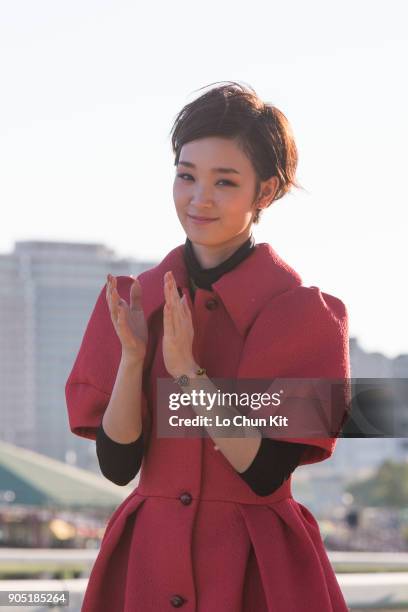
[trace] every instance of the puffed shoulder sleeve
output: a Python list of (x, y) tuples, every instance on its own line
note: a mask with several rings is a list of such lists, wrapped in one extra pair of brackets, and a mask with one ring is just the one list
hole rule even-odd
[[(96, 441), (96, 431), (100, 424), (105, 410), (108, 404), (116, 378), (121, 356), (121, 344), (112, 323), (106, 297), (106, 282), (97, 299), (89, 319), (74, 363), (65, 385), (65, 393), (70, 429), (76, 435)], [(129, 302), (129, 292), (133, 278), (124, 276), (117, 276), (117, 286), (120, 296)], [(142, 413), (146, 413), (146, 397), (142, 391)]]
[[(350, 371), (348, 313), (345, 305), (339, 298), (323, 292), (317, 287), (306, 287), (301, 285), (272, 299), (257, 316), (247, 335), (239, 368), (239, 378), (250, 379), (262, 392), (277, 393), (275, 406), (262, 405), (255, 411), (251, 411), (251, 416), (265, 417), (269, 425), (263, 429), (263, 435), (278, 440), (308, 445), (300, 460), (300, 465), (314, 463), (327, 459), (333, 454), (338, 435), (349, 414), (350, 404)], [(282, 419), (269, 420), (271, 415), (286, 416), (288, 424), (286, 430)]]

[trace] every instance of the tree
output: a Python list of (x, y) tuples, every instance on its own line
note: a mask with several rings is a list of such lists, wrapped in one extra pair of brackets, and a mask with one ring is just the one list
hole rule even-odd
[(408, 463), (398, 463), (386, 460), (378, 469), (376, 474), (372, 477), (361, 481), (352, 482), (346, 487), (346, 491), (352, 494), (356, 503), (363, 506), (379, 506), (406, 507), (408, 504)]

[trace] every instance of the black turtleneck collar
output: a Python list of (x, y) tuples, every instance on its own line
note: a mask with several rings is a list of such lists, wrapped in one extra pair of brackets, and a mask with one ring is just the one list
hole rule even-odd
[(189, 238), (187, 238), (184, 247), (184, 259), (190, 279), (193, 281), (192, 288), (198, 287), (207, 290), (211, 290), (211, 285), (217, 281), (223, 274), (231, 270), (247, 257), (255, 247), (255, 240), (252, 233), (245, 243), (244, 243), (227, 259), (214, 267), (206, 269), (202, 268), (194, 252), (192, 244)]

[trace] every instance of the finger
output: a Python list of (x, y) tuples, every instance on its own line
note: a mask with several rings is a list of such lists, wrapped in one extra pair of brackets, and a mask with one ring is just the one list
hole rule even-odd
[(117, 288), (116, 278), (112, 276), (112, 283), (110, 295), (111, 297), (111, 311), (116, 320), (117, 320), (118, 316), (118, 306), (122, 299), (119, 294)]
[(183, 323), (184, 327), (189, 331), (187, 332), (194, 334), (194, 328), (192, 316), (187, 300), (186, 296), (184, 294), (183, 297), (181, 301), (182, 305), (183, 312), (184, 318)]
[(178, 334), (182, 328), (185, 324), (186, 320), (186, 315), (180, 298), (178, 296), (173, 298), (173, 311), (174, 315), (173, 316), (175, 323), (175, 330)]
[(169, 277), (169, 286), (172, 300), (175, 308), (175, 312), (177, 311), (182, 314), (182, 307), (181, 300), (177, 286), (173, 275), (170, 272)]
[(106, 290), (106, 297), (108, 304), (110, 312), (112, 311), (112, 285), (111, 280), (108, 280)]
[(131, 285), (130, 292), (130, 309), (137, 311), (142, 310), (142, 302), (141, 298), (142, 294), (142, 290), (140, 282), (136, 277)]
[(190, 308), (188, 304), (188, 302), (185, 295), (184, 294), (182, 299), (181, 300), (181, 304), (182, 302), (183, 309), (188, 318), (191, 319), (192, 315), (191, 314)]
[(166, 301), (169, 307), (169, 311), (174, 335), (176, 336), (180, 333), (186, 322), (186, 315), (183, 309), (175, 280), (171, 270), (165, 274), (165, 291)]
[(117, 304), (121, 299), (122, 299), (119, 293), (117, 285), (117, 279), (114, 275), (112, 278), (112, 287), (111, 291), (112, 293), (112, 297)]
[(109, 297), (111, 295), (113, 286), (113, 276), (110, 274), (108, 274), (107, 277), (106, 289), (107, 293), (107, 297)]
[(169, 284), (169, 276), (167, 272), (164, 277), (164, 286), (165, 302), (165, 306), (167, 306), (167, 313), (169, 322), (174, 333), (174, 328), (173, 307), (173, 303), (172, 296)]
[(114, 286), (111, 290), (111, 298), (113, 305), (117, 306), (118, 302), (119, 304), (120, 297), (116, 288)]
[(192, 313), (191, 312), (188, 304), (186, 299), (184, 305), (185, 315), (189, 326), (193, 329), (194, 328), (193, 323)]
[(122, 326), (124, 320), (125, 314), (123, 306), (120, 304), (118, 304), (117, 311), (116, 323), (120, 326)]
[(117, 290), (116, 285), (116, 278), (109, 274), (108, 277), (107, 298), (112, 321), (116, 325), (121, 325), (124, 319), (125, 315), (125, 310), (127, 305), (126, 301), (121, 298)]
[(170, 298), (170, 304), (172, 315), (173, 325), (175, 334), (179, 333), (182, 327), (185, 320), (185, 314), (182, 307), (181, 301), (173, 275), (170, 272), (168, 279)]
[(168, 285), (168, 278), (167, 273), (166, 273), (163, 278), (163, 288), (165, 300), (166, 301), (164, 302), (169, 304), (170, 300), (170, 297)]
[(173, 304), (174, 298), (170, 273), (166, 273), (164, 277), (164, 292), (165, 298), (169, 306)]
[(164, 333), (167, 337), (172, 338), (174, 337), (174, 330), (171, 315), (169, 304), (165, 303), (163, 311), (163, 329)]

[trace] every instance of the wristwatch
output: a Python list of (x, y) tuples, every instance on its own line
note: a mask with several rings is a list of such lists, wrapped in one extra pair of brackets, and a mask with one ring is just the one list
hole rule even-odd
[[(181, 386), (188, 386), (190, 383), (190, 378), (185, 374), (183, 374), (175, 379), (173, 381)], [(201, 376), (207, 373), (205, 368), (198, 368), (194, 373), (198, 376)]]

